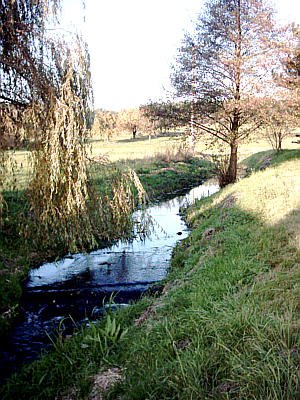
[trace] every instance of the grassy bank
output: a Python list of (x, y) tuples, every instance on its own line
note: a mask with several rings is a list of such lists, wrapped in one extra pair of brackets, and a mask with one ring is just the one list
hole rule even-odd
[(270, 160), (277, 165), (255, 173), (209, 198), (199, 201), (185, 211), (185, 218), (194, 231), (175, 249), (170, 274), (154, 294), (146, 296), (134, 306), (120, 311), (107, 319), (77, 333), (69, 340), (59, 335), (54, 351), (27, 368), (4, 388), (2, 393), (5, 399), (92, 399), (101, 393), (104, 399), (232, 399), (291, 400), (297, 398), (299, 387), (299, 368), (300, 346), (299, 340), (300, 190), (300, 157), (287, 161), (288, 152), (280, 155), (282, 161)]
[(143, 186), (146, 191), (150, 201), (158, 201), (171, 198), (177, 195), (177, 194), (201, 183), (213, 174), (213, 165), (208, 161), (194, 157), (179, 154), (178, 156), (173, 158), (165, 157), (160, 157), (152, 159), (148, 159), (147, 163), (143, 160), (125, 163), (137, 172)]
[[(22, 293), (21, 284), (22, 280), (26, 278), (30, 267), (37, 266), (46, 260), (52, 260), (63, 255), (63, 252), (59, 253), (47, 249), (42, 248), (38, 251), (34, 251), (27, 245), (22, 237), (19, 233), (20, 214), (22, 213), (25, 203), (23, 201), (23, 186), (14, 190), (5, 193), (5, 198), (8, 206), (9, 214), (4, 215), (4, 226), (0, 233), (0, 312), (1, 316), (0, 323), (0, 336), (6, 333), (18, 313), (18, 305)], [(125, 163), (136, 171), (149, 196), (149, 200), (152, 201), (169, 197), (178, 191), (199, 184), (208, 176), (210, 167), (209, 163), (199, 159), (176, 153), (170, 155), (162, 155), (157, 159), (151, 158)], [(101, 191), (104, 184), (104, 177), (98, 174), (95, 178), (98, 190)]]

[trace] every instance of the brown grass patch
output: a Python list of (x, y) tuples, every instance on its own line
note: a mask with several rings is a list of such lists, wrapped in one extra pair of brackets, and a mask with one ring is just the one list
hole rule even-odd
[(105, 369), (101, 370), (99, 374), (98, 374), (93, 377), (93, 387), (91, 392), (89, 396), (89, 400), (102, 400), (103, 398), (103, 393), (106, 392), (111, 388), (118, 382), (122, 381), (124, 379), (123, 374), (121, 369), (117, 368), (111, 368), (109, 369)]

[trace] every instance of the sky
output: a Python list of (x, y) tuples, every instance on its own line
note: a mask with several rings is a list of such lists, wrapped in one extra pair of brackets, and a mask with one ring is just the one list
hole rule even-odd
[[(164, 97), (169, 87), (170, 68), (185, 31), (192, 30), (192, 22), (203, 8), (204, 0), (85, 0), (85, 9), (82, 0), (63, 0), (62, 27), (67, 30), (80, 31), (88, 44), (91, 58), (91, 69), (94, 92), (95, 108), (118, 111), (122, 109), (129, 109), (146, 103), (150, 100), (158, 100)], [(274, 7), (278, 10), (278, 18), (282, 23), (291, 22), (300, 23), (300, 0), (273, 0)]]

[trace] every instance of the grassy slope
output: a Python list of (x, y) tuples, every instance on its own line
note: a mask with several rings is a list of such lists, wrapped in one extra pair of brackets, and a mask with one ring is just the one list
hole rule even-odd
[(151, 315), (139, 330), (134, 329), (127, 344), (128, 351), (122, 354), (126, 378), (124, 385), (113, 391), (110, 399), (120, 393), (127, 399), (168, 399), (172, 398), (189, 399), (223, 398), (250, 399), (295, 399), (299, 388), (299, 319), (300, 209), (300, 160), (298, 159), (256, 174), (225, 189), (212, 198), (199, 202), (188, 210), (186, 218), (194, 229), (192, 235), (176, 250), (173, 261), (173, 270), (168, 278), (169, 285), (165, 298), (153, 302)]
[(274, 166), (278, 165), (283, 162), (295, 159), (300, 158), (300, 149), (289, 149), (279, 152), (275, 152), (271, 150), (264, 151), (258, 152), (244, 159), (241, 164), (247, 168), (248, 174), (259, 171), (259, 170), (264, 169), (270, 165)]
[[(161, 296), (145, 298), (134, 306), (119, 312), (115, 317), (123, 329), (128, 329), (126, 337), (118, 342), (95, 326), (90, 331), (84, 331), (65, 343), (57, 342), (56, 351), (31, 366), (9, 384), (6, 394), (7, 399), (53, 398), (70, 386), (69, 398), (82, 398), (89, 393), (92, 376), (101, 370), (118, 367), (125, 379), (109, 389), (106, 398), (139, 399), (274, 399), (291, 400), (296, 398), (299, 385), (299, 319), (300, 211), (300, 159), (295, 159), (257, 173), (221, 191), (212, 197), (198, 202), (187, 210), (186, 219), (193, 229), (192, 233), (174, 252), (172, 268), (164, 286)], [(105, 347), (105, 351), (100, 349), (100, 343)]]

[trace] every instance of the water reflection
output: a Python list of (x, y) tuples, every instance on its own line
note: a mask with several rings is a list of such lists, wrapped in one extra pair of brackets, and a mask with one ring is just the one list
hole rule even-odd
[(77, 254), (52, 263), (45, 263), (40, 268), (32, 270), (30, 274), (30, 279), (27, 286), (28, 290), (41, 289), (46, 285), (59, 285), (62, 290), (65, 283), (68, 287), (72, 281), (72, 287), (95, 287), (110, 284), (130, 284), (159, 281), (165, 277), (167, 270), (172, 249), (178, 240), (185, 238), (188, 234), (188, 230), (179, 215), (179, 209), (182, 205), (193, 203), (196, 199), (213, 193), (218, 190), (218, 186), (214, 184), (205, 184), (193, 189), (186, 195), (149, 207), (148, 212), (152, 219), (156, 222), (158, 227), (152, 235), (144, 241), (136, 240), (129, 244), (120, 243), (110, 248), (102, 249), (86, 254)]

